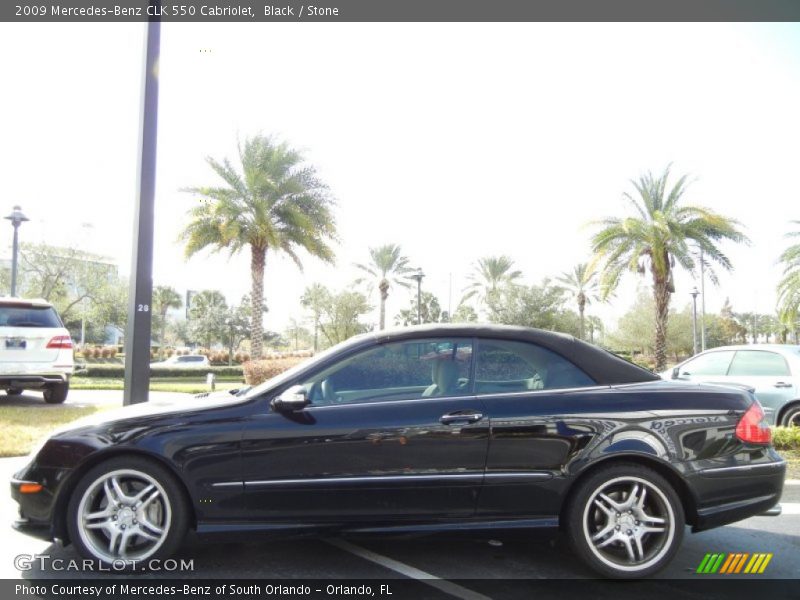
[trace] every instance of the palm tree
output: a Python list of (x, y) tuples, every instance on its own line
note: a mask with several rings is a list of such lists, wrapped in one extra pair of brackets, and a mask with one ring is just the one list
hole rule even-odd
[(160, 332), (159, 343), (163, 349), (166, 329), (166, 317), (167, 313), (170, 308), (180, 309), (183, 305), (182, 297), (175, 289), (169, 286), (156, 286), (153, 291), (152, 298), (153, 307), (160, 318)]
[(408, 264), (408, 258), (401, 255), (401, 246), (394, 244), (386, 244), (369, 250), (371, 260), (370, 264), (356, 264), (356, 267), (366, 272), (378, 280), (378, 288), (380, 295), (380, 308), (379, 329), (383, 330), (385, 326), (385, 305), (388, 298), (389, 290), (392, 284), (409, 287), (408, 276), (412, 271)]
[(623, 194), (633, 208), (633, 215), (622, 218), (610, 218), (597, 222), (603, 228), (593, 236), (592, 245), (597, 260), (602, 262), (601, 291), (605, 298), (615, 289), (624, 271), (633, 271), (644, 274), (648, 268), (652, 276), (655, 307), (655, 354), (656, 370), (664, 370), (666, 360), (666, 336), (670, 295), (674, 290), (672, 271), (676, 264), (694, 273), (697, 264), (689, 242), (694, 242), (702, 251), (703, 261), (712, 281), (717, 284), (717, 278), (711, 266), (712, 261), (731, 271), (732, 266), (727, 256), (720, 251), (717, 242), (724, 240), (748, 243), (748, 238), (738, 230), (739, 223), (703, 207), (680, 205), (686, 188), (687, 175), (682, 176), (668, 191), (667, 182), (671, 170), (668, 166), (660, 177), (655, 177), (650, 173), (631, 181), (637, 194)]
[(575, 266), (571, 272), (566, 272), (556, 279), (562, 284), (566, 292), (576, 299), (578, 306), (580, 319), (579, 334), (581, 339), (585, 339), (585, 306), (593, 301), (598, 300), (598, 283), (596, 279), (596, 272), (591, 266), (586, 263), (580, 263)]
[(329, 290), (323, 284), (315, 283), (305, 289), (300, 301), (302, 306), (310, 310), (312, 314), (312, 319), (314, 326), (313, 349), (315, 354), (318, 349), (318, 333), (320, 329), (321, 316), (327, 303), (329, 303), (331, 295)]
[(506, 255), (490, 256), (479, 259), (477, 263), (473, 265), (473, 273), (467, 277), (472, 282), (464, 289), (466, 293), (461, 302), (477, 296), (481, 303), (486, 304), (489, 299), (496, 294), (501, 286), (514, 283), (523, 274), (518, 270), (512, 270), (514, 261)]
[(313, 166), (304, 166), (301, 153), (270, 137), (256, 135), (239, 145), (240, 172), (226, 159), (220, 162), (208, 156), (207, 162), (224, 183), (223, 187), (197, 187), (184, 190), (201, 196), (201, 203), (189, 211), (190, 222), (183, 231), (182, 238), (186, 243), (187, 258), (208, 246), (217, 251), (225, 249), (232, 255), (249, 246), (252, 284), (251, 299), (251, 353), (254, 358), (262, 356), (263, 332), (264, 273), (267, 251), (287, 254), (302, 271), (302, 264), (297, 252), (302, 248), (311, 255), (332, 263), (335, 256), (328, 243), (336, 238), (335, 222), (331, 211), (333, 204), (326, 185), (319, 179)]
[[(779, 316), (781, 322), (786, 329), (794, 330), (800, 311), (800, 243), (794, 243), (784, 250), (779, 259), (784, 265), (783, 276), (777, 287)], [(800, 231), (794, 231), (787, 234), (786, 237), (793, 238), (800, 237)], [(800, 221), (791, 221), (796, 225), (800, 225)]]

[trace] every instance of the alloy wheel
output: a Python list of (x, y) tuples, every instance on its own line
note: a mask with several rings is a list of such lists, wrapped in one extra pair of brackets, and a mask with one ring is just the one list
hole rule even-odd
[(83, 543), (96, 557), (107, 562), (141, 560), (149, 558), (161, 547), (167, 538), (172, 518), (172, 511), (168, 497), (162, 485), (151, 475), (137, 470), (123, 469), (105, 473), (93, 481), (83, 494), (77, 509), (77, 529)]
[(591, 493), (583, 511), (582, 528), (589, 549), (600, 561), (613, 569), (632, 573), (646, 569), (661, 560), (671, 547), (676, 528), (674, 511), (667, 497), (658, 486), (642, 478), (631, 476), (623, 476), (606, 481)]

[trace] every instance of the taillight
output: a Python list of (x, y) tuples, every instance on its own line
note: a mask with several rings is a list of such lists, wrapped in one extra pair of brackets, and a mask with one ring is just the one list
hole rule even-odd
[(46, 348), (51, 349), (71, 349), (73, 346), (71, 338), (67, 335), (68, 336), (56, 336), (51, 339), (47, 344)]
[(771, 442), (771, 431), (764, 419), (765, 415), (761, 406), (758, 402), (754, 402), (744, 414), (737, 425), (736, 430), (736, 436), (741, 440), (745, 442), (759, 444), (767, 444)]

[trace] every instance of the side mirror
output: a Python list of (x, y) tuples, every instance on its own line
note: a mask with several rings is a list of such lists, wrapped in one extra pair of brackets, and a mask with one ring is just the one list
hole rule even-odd
[(271, 405), (274, 410), (281, 411), (297, 411), (301, 410), (309, 404), (305, 387), (301, 385), (293, 385), (271, 401)]

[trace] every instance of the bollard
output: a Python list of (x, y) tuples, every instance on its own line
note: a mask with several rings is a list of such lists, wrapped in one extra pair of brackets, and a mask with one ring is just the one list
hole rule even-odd
[(207, 376), (207, 384), (209, 387), (209, 391), (213, 392), (214, 390), (215, 392), (215, 375), (212, 373), (208, 373)]

